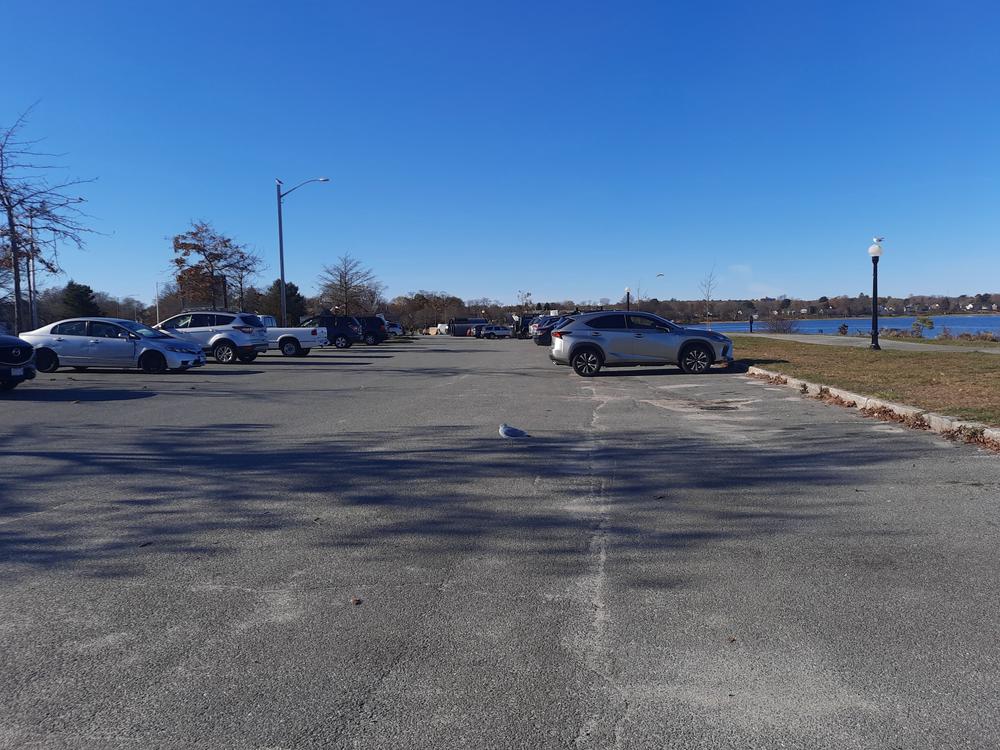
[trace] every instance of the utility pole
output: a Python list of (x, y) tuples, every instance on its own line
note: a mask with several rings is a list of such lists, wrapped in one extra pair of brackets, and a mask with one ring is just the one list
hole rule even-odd
[(281, 326), (287, 326), (287, 316), (286, 289), (284, 263), (283, 232), (282, 201), (283, 196), (281, 191), (282, 183), (280, 179), (276, 179), (277, 212), (278, 216), (279, 256), (280, 286), (280, 304)]
[(279, 179), (275, 179), (276, 187), (277, 209), (279, 244), (280, 299), (281, 326), (287, 326), (287, 311), (286, 288), (284, 265), (283, 230), (282, 202), (284, 197), (306, 184), (314, 182), (330, 182), (328, 177), (320, 177), (307, 180), (286, 191), (282, 191), (283, 182)]

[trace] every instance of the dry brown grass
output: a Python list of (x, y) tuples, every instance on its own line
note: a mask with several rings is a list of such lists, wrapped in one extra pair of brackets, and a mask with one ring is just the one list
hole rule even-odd
[(1000, 427), (1000, 355), (972, 352), (917, 352), (886, 350), (876, 352), (861, 348), (801, 343), (773, 339), (733, 336), (737, 357), (743, 362), (794, 377), (906, 404), (943, 414)]
[(957, 346), (972, 348), (989, 349), (1000, 349), (1000, 342), (992, 342), (984, 340), (966, 339), (952, 338), (948, 339), (904, 337), (880, 334), (880, 340), (887, 340), (911, 342), (923, 344)]

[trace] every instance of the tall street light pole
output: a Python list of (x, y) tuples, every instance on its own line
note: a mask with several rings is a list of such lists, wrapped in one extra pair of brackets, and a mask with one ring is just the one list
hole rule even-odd
[(629, 287), (625, 287), (626, 297), (626, 311), (630, 311), (630, 304), (631, 298), (630, 300), (631, 291)]
[(879, 334), (878, 325), (878, 264), (882, 251), (881, 243), (885, 238), (878, 237), (873, 239), (873, 244), (869, 247), (868, 252), (872, 260), (873, 268), (872, 320), (872, 325), (871, 350), (881, 350), (878, 338)]
[(307, 180), (286, 191), (282, 191), (283, 182), (276, 178), (276, 191), (278, 224), (279, 246), (280, 292), (280, 310), (282, 326), (287, 326), (287, 311), (286, 288), (284, 268), (283, 233), (283, 225), (282, 208), (283, 198), (303, 185), (315, 182), (328, 182), (330, 178), (320, 177)]

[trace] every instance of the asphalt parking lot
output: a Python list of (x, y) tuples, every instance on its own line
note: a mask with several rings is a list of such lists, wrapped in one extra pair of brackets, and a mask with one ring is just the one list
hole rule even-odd
[[(587, 380), (548, 363), (545, 350), (528, 342), (427, 338), (287, 359), (272, 353), (250, 364), (166, 375), (92, 371), (43, 374), (0, 400), (0, 747), (717, 748), (994, 748), (1000, 745), (1000, 656), (997, 648), (1000, 457), (870, 419), (731, 372), (688, 377), (673, 369), (618, 370)], [(512, 442), (496, 434), (501, 421), (529, 431), (532, 437)]]

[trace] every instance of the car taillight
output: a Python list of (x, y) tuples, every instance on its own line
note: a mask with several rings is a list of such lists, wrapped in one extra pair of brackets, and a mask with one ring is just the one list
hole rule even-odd
[(237, 330), (245, 334), (252, 334), (255, 329), (251, 326), (234, 326), (235, 330)]
[(554, 338), (562, 338), (564, 334), (564, 332), (558, 331), (552, 331), (551, 336)]
[(312, 336), (316, 336), (318, 333), (317, 328), (316, 330), (315, 328), (310, 331), (310, 335)]

